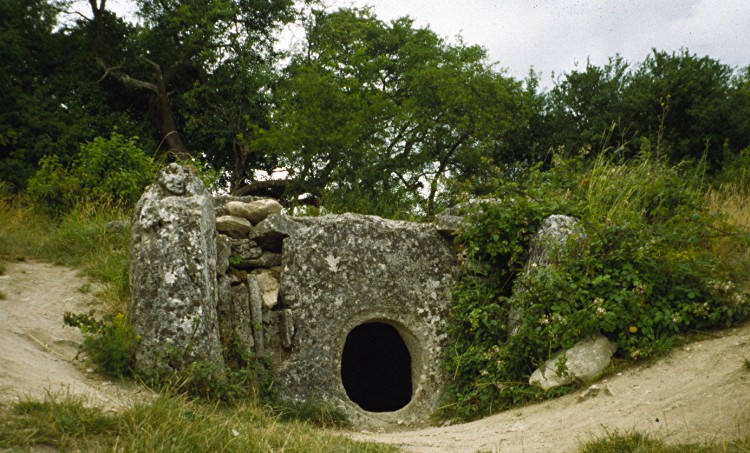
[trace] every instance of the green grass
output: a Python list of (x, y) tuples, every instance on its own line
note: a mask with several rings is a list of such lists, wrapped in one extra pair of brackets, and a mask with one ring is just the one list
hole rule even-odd
[(639, 432), (612, 432), (585, 443), (578, 449), (576, 453), (745, 453), (750, 452), (750, 436), (727, 442), (712, 442), (700, 444), (694, 443), (672, 443), (668, 444), (661, 440)]
[(50, 397), (44, 401), (23, 401), (8, 407), (0, 407), (0, 449), (23, 449), (44, 445), (67, 451), (169, 452), (178, 451), (297, 452), (396, 452), (397, 448), (370, 443), (357, 442), (341, 436), (323, 432), (312, 425), (303, 422), (285, 421), (268, 415), (268, 411), (250, 402), (230, 408), (220, 405), (194, 401), (181, 397), (160, 397), (148, 404), (138, 404), (120, 413), (106, 413), (99, 409), (86, 407), (81, 399), (66, 397)]
[(0, 217), (3, 221), (0, 225), (0, 261), (21, 258), (39, 259), (80, 269), (86, 276), (101, 284), (98, 297), (108, 311), (125, 313), (129, 296), (128, 281), (130, 231), (107, 232), (105, 226), (110, 221), (127, 219), (130, 214), (111, 207), (91, 204), (80, 204), (71, 211), (56, 218), (51, 218), (46, 212), (31, 205), (25, 197), (12, 197), (0, 194)]

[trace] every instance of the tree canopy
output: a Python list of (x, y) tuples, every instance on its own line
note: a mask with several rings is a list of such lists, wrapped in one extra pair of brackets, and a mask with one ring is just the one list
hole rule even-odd
[[(23, 190), (46, 156), (55, 156), (60, 166), (70, 168), (84, 143), (115, 133), (138, 138), (138, 147), (158, 161), (189, 158), (221, 174), (219, 185), (232, 193), (276, 196), (286, 203), (322, 204), (330, 210), (349, 210), (387, 215), (433, 215), (465, 191), (462, 181), (471, 180), (474, 191), (501, 171), (509, 178), (539, 161), (549, 164), (554, 154), (595, 155), (615, 147), (626, 157), (647, 149), (677, 162), (704, 158), (717, 175), (728, 162), (737, 163), (750, 143), (750, 68), (732, 68), (708, 56), (655, 50), (639, 62), (627, 62), (615, 55), (602, 67), (591, 64), (559, 76), (548, 91), (539, 91), (539, 80), (533, 72), (526, 80), (515, 80), (490, 61), (484, 48), (455, 39), (448, 40), (404, 17), (387, 23), (368, 9), (322, 9), (311, 1), (300, 4), (290, 0), (133, 0), (138, 9), (137, 21), (119, 17), (104, 0), (89, 0), (86, 8), (62, 21), (62, 12), (71, 12), (72, 0), (0, 1), (0, 102), (0, 176), (16, 190)], [(296, 23), (303, 40), (296, 46), (283, 50), (278, 42), (283, 27)], [(272, 172), (285, 177), (263, 178)]]

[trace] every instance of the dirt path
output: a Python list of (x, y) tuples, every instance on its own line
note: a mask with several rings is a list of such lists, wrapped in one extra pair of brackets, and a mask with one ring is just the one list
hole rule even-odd
[(473, 423), (400, 432), (351, 434), (353, 438), (399, 445), (404, 451), (441, 453), (486, 451), (499, 452), (559, 452), (576, 450), (582, 441), (616, 430), (623, 431), (634, 430), (655, 435), (673, 443), (700, 441), (719, 441), (750, 433), (750, 370), (743, 364), (746, 358), (750, 359), (750, 324), (720, 332), (714, 338), (690, 344), (649, 366), (636, 367), (597, 383), (601, 390), (597, 396), (580, 401), (580, 396), (584, 390), (555, 400), (502, 413)]
[[(408, 431), (381, 433), (348, 433), (354, 438), (398, 445), (409, 452), (557, 452), (574, 450), (580, 442), (610, 430), (635, 430), (652, 433), (674, 442), (722, 440), (750, 433), (750, 371), (743, 362), (750, 357), (750, 323), (744, 326), (717, 333), (714, 338), (691, 344), (652, 364), (631, 369), (598, 383), (602, 390), (598, 395), (581, 401), (579, 392), (552, 401), (502, 413), (473, 423)], [(20, 397), (43, 398), (48, 394), (68, 393), (83, 396), (91, 403), (115, 410), (146, 396), (147, 392), (135, 385), (125, 385), (108, 382), (89, 372), (76, 356), (82, 338), (77, 329), (64, 326), (63, 315), (65, 311), (88, 312), (94, 297), (77, 290), (87, 283), (74, 270), (45, 263), (28, 261), (8, 264), (5, 275), (0, 275), (0, 290), (6, 297), (0, 300), (0, 403), (12, 402)]]
[(6, 297), (0, 299), (0, 403), (7, 403), (26, 397), (42, 400), (47, 394), (60, 395), (68, 394), (83, 396), (90, 404), (114, 410), (129, 404), (136, 398), (141, 397), (147, 393), (136, 385), (107, 382), (87, 368), (76, 356), (83, 339), (78, 329), (63, 325), (63, 315), (67, 310), (76, 313), (87, 312), (92, 308), (93, 296), (80, 291), (88, 282), (71, 269), (40, 262), (25, 261), (7, 263), (5, 275), (0, 275), (0, 290)]

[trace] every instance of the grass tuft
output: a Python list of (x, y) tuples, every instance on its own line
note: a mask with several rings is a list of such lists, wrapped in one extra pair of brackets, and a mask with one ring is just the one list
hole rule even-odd
[(622, 433), (617, 431), (608, 432), (603, 436), (582, 444), (576, 453), (745, 453), (750, 451), (750, 436), (727, 442), (712, 442), (701, 444), (692, 443), (668, 444), (664, 441), (636, 431)]
[(61, 450), (151, 452), (194, 451), (275, 451), (318, 452), (340, 451), (353, 452), (397, 452), (398, 448), (371, 443), (358, 442), (344, 437), (319, 431), (314, 426), (298, 421), (289, 422), (271, 416), (262, 408), (251, 402), (229, 408), (223, 405), (189, 400), (183, 397), (161, 397), (147, 404), (138, 404), (120, 413), (105, 413), (99, 409), (86, 407), (81, 399), (65, 396), (49, 398), (43, 402), (23, 401), (8, 408), (0, 406), (0, 448), (30, 448), (44, 444)]
[(129, 259), (129, 228), (122, 231), (106, 231), (106, 223), (130, 217), (128, 213), (107, 205), (80, 204), (58, 218), (50, 217), (45, 211), (34, 206), (23, 196), (0, 195), (0, 217), (3, 221), (0, 225), (0, 257), (19, 257), (40, 259), (81, 269), (86, 276), (101, 284), (98, 296), (109, 313), (127, 312)]

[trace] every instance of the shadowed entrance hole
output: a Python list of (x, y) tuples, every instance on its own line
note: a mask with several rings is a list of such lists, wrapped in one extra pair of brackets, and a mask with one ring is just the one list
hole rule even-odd
[(342, 355), (341, 372), (342, 383), (350, 400), (366, 411), (375, 412), (386, 412), (395, 411), (404, 407), (410, 402), (412, 394), (411, 365), (411, 355), (402, 337), (392, 325), (379, 322), (370, 322), (355, 327), (347, 336)]

